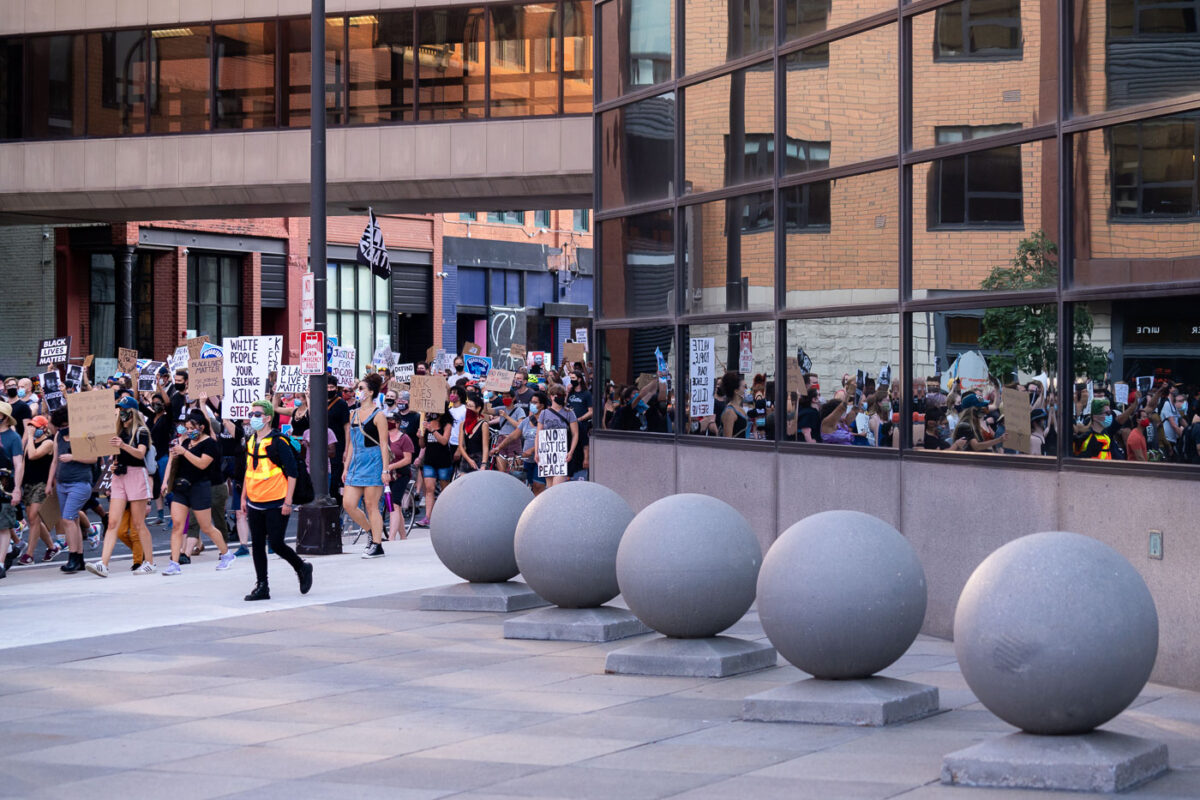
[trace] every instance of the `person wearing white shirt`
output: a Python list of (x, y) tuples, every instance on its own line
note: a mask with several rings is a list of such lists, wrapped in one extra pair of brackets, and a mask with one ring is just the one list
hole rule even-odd
[(447, 377), (448, 386), (452, 387), (456, 385), (458, 381), (464, 378), (470, 379), (472, 377), (464, 370), (464, 360), (460, 355), (454, 359), (454, 366), (455, 372)]
[(465, 404), (466, 392), (464, 388), (459, 386), (451, 386), (448, 396), (449, 409), (453, 422), (449, 443), (452, 448), (457, 448), (461, 427), (467, 411)]

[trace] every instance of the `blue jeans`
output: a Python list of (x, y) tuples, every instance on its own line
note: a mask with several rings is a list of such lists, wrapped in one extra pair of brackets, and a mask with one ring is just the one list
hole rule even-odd
[(439, 481), (450, 481), (453, 476), (453, 467), (435, 467), (427, 465), (422, 465), (422, 475), (426, 478), (435, 478)]
[(74, 521), (82, 508), (86, 505), (92, 495), (92, 484), (88, 482), (80, 482), (76, 483), (58, 483), (55, 488), (60, 506), (62, 519), (69, 521)]

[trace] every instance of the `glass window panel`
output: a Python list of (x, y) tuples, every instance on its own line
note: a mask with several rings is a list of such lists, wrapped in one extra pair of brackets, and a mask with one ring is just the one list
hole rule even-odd
[(219, 260), (217, 256), (199, 256), (198, 287), (198, 302), (204, 304), (215, 304), (219, 302), (218, 293), (220, 278)]
[[(1057, 242), (1058, 226), (1057, 157), (1054, 140), (984, 150), (913, 166), (913, 296), (924, 297), (923, 292), (1034, 289), (1058, 286)], [(1012, 261), (1031, 249), (1047, 255), (1034, 266), (1014, 266)]]
[[(714, 323), (684, 327), (681, 334), (688, 380), (684, 385), (683, 407), (684, 433), (753, 440), (772, 440), (777, 438), (777, 415), (774, 407), (775, 323), (770, 321), (747, 323)], [(697, 358), (697, 367), (713, 366), (712, 386), (691, 385), (693, 352), (708, 352), (710, 346), (712, 355), (711, 362)], [(692, 339), (711, 340), (693, 347)], [(693, 392), (698, 405), (693, 409)]]
[(373, 275), (369, 267), (362, 265), (357, 265), (355, 272), (357, 277), (357, 288), (356, 295), (358, 299), (358, 310), (369, 310), (372, 297), (373, 287), (372, 285)]
[(860, 34), (793, 53), (786, 57), (787, 143), (783, 171), (788, 174), (847, 164), (896, 153), (898, 148), (897, 75), (897, 37), (895, 25), (889, 25)]
[(593, 105), (593, 21), (592, 4), (583, 0), (567, 0), (563, 4), (563, 114), (591, 113)]
[(505, 271), (505, 303), (508, 305), (521, 305), (521, 273), (516, 271)]
[(329, 314), (327, 318), (327, 336), (333, 338), (338, 338), (339, 334), (339, 316), (336, 314)]
[[(660, 327), (603, 330), (595, 332), (599, 342), (598, 384), (592, 389), (599, 405), (596, 426), (601, 429), (650, 433), (670, 433), (674, 431), (674, 371), (675, 367), (674, 328)], [(664, 371), (660, 370), (659, 353), (668, 368)]]
[(900, 322), (897, 314), (787, 320), (785, 324), (787, 398), (783, 439), (788, 441), (897, 448), (900, 440), (898, 428), (903, 381), (900, 374)]
[(89, 52), (87, 128), (90, 136), (116, 136), (128, 134), (142, 134), (146, 132), (145, 100), (147, 69), (147, 38), (144, 30), (112, 31), (89, 34), (87, 47)]
[(484, 9), (475, 7), (422, 11), (419, 21), (422, 56), (419, 77), (419, 119), (430, 120), (480, 118), (484, 116), (484, 99), (486, 18)]
[(241, 336), (240, 317), (240, 307), (236, 306), (225, 306), (221, 308), (221, 329), (220, 336), (223, 338)]
[[(615, 99), (624, 91), (621, 75), (624, 64), (620, 57), (612, 57), (611, 53), (600, 59), (599, 89), (598, 94), (600, 101), (607, 101)], [(601, 3), (596, 5), (597, 22), (601, 35), (610, 48), (615, 44), (619, 44), (622, 38), (622, 32), (619, 14), (620, 2), (614, 1)]]
[(25, 137), (36, 139), (65, 138), (78, 137), (84, 135), (85, 73), (85, 36), (81, 35), (34, 36), (27, 40), (25, 87), (27, 114), (25, 118)]
[(215, 25), (215, 52), (217, 75), (216, 124), (217, 128), (252, 129), (272, 128), (276, 126), (275, 62), (277, 42), (275, 21)]
[(557, 46), (559, 21), (557, 4), (534, 3), (527, 5), (491, 6), (490, 77), (490, 115), (494, 117), (551, 115), (559, 112), (559, 82)]
[(602, 247), (601, 274), (601, 303), (605, 316), (612, 318), (640, 317), (671, 314), (673, 310), (675, 260), (674, 247), (673, 214), (666, 210), (605, 221), (598, 224)]
[[(356, 375), (362, 375), (365, 370), (365, 365), (369, 362), (374, 351), (375, 334), (373, 328), (373, 317), (369, 314), (359, 314), (358, 319), (358, 333), (356, 345)], [(382, 330), (386, 334), (386, 327)]]
[[(1075, 378), (1073, 420), (1074, 429), (1069, 454), (1079, 458), (1200, 464), (1200, 393), (1195, 388), (1200, 385), (1200, 298), (1191, 295), (1150, 299), (1089, 301), (1076, 306), (1074, 321), (1076, 340), (1072, 353)], [(1096, 399), (1108, 401), (1108, 408), (1093, 408)]]
[(349, 120), (351, 124), (373, 124), (392, 121), (411, 121), (414, 117), (414, 81), (415, 77), (414, 18), (412, 11), (399, 11), (379, 14), (350, 15), (348, 28), (349, 52), (348, 60), (349, 78)]
[(684, 193), (696, 193), (773, 177), (775, 155), (773, 77), (770, 71), (741, 70), (685, 89), (685, 141)]
[(687, 4), (685, 24), (685, 72), (693, 73), (719, 65), (727, 61), (769, 49), (774, 45), (774, 0), (693, 0)]
[[(311, 123), (311, 68), (311, 27), (309, 18), (282, 20), (280, 30), (281, 35), (282, 69), (281, 82), (285, 89), (282, 95), (281, 123), (286, 127), (308, 127)], [(327, 124), (342, 125), (343, 87), (346, 66), (344, 33), (341, 16), (326, 18), (326, 92)]]
[[(529, 272), (525, 274), (526, 288), (526, 297), (525, 304), (531, 308), (540, 308), (545, 302), (556, 302), (554, 276), (547, 272)], [(583, 283), (585, 279), (576, 279), (572, 285), (572, 287)], [(565, 302), (577, 302), (568, 297)], [(588, 300), (590, 305), (591, 298), (589, 293)]]
[[(914, 445), (917, 449), (1054, 456), (1060, 434), (1056, 424), (1057, 306), (1050, 304), (923, 312), (913, 314), (913, 399), (918, 419), (914, 421)], [(1014, 431), (1031, 430), (1028, 440)]]
[(240, 304), (241, 257), (225, 256), (220, 258), (221, 266), (221, 304)]
[(466, 268), (459, 268), (457, 272), (459, 287), (459, 304), (483, 306), (488, 305), (486, 286), (487, 276), (487, 271), (482, 269)]
[(357, 316), (354, 312), (344, 312), (339, 313), (340, 319), (339, 327), (341, 336), (339, 340), (341, 346), (353, 346), (357, 348), (358, 335)]
[(489, 270), (489, 304), (496, 305), (503, 305), (505, 302), (505, 283), (503, 270)]
[(0, 140), (21, 138), (23, 134), (24, 117), (23, 104), (25, 81), (24, 59), (25, 44), (22, 39), (14, 39), (0, 40), (0, 107)]
[(673, 93), (667, 93), (600, 114), (602, 148), (600, 190), (603, 205), (606, 209), (666, 198), (672, 195), (675, 155), (674, 139), (675, 101)]
[(205, 131), (210, 129), (210, 30), (208, 26), (193, 26), (151, 30), (150, 55), (150, 107), (152, 133), (172, 133)]
[(780, 189), (784, 208), (784, 241), (787, 288), (785, 303), (790, 307), (896, 302), (899, 282), (898, 230), (899, 226), (898, 179), (896, 169)]
[(357, 303), (355, 290), (357, 265), (345, 264), (339, 270), (340, 277), (339, 284), (339, 302), (338, 307), (342, 309), (357, 309)]
[(336, 262), (327, 264), (327, 280), (326, 284), (327, 288), (326, 293), (327, 309), (338, 308), (338, 295), (339, 281), (338, 274), (339, 266)]
[(674, 3), (670, 0), (620, 0), (621, 27), (620, 46), (623, 70), (622, 77), (624, 90), (658, 84), (671, 79), (674, 73)]
[(377, 311), (385, 311), (390, 310), (391, 304), (390, 281), (374, 276), (375, 298), (375, 307)]
[(683, 261), (685, 296), (685, 313), (704, 313), (774, 308), (774, 210), (772, 193), (768, 191), (714, 202), (689, 206), (681, 210), (684, 224)]
[(198, 316), (198, 320), (197, 335), (208, 335), (211, 340), (221, 341), (222, 337), (220, 327), (220, 321), (219, 306), (211, 305), (200, 305), (197, 310)]
[(971, 126), (971, 138), (980, 138), (1013, 129), (1055, 122), (1058, 108), (1057, 69), (1057, 12), (1054, 6), (1008, 0), (964, 0), (912, 18), (913, 148), (924, 149), (939, 143), (939, 131), (948, 126)]
[(1074, 260), (1072, 280), (1078, 286), (1115, 286), (1131, 284), (1200, 280), (1200, 111), (1181, 114), (1138, 121), (1078, 134), (1073, 138), (1074, 194)]
[(534, 212), (534, 226), (538, 228), (543, 228), (547, 229), (551, 227), (551, 212), (547, 210), (539, 210)]
[(1200, 91), (1200, 71), (1194, 67), (1200, 59), (1200, 5), (1192, 1), (1156, 3), (1139, 0), (1082, 0), (1075, 4), (1074, 57), (1074, 110), (1079, 116), (1122, 107), (1185, 96)]

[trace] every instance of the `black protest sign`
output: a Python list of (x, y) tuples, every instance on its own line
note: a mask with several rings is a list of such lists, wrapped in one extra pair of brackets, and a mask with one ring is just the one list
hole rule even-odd
[(40, 366), (68, 362), (71, 346), (72, 336), (41, 340), (39, 344), (38, 359), (37, 364)]

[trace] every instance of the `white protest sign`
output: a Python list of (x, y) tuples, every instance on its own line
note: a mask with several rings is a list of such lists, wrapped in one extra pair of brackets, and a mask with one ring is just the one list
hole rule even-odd
[(690, 406), (689, 415), (695, 419), (715, 414), (713, 393), (714, 389), (715, 357), (714, 338), (710, 337), (690, 338), (689, 376), (690, 380)]
[(232, 420), (242, 420), (248, 418), (252, 403), (265, 398), (270, 367), (268, 359), (269, 337), (258, 337), (249, 336), (223, 339), (224, 358), (223, 363), (224, 395), (222, 406), (223, 417)]
[(754, 370), (754, 363), (752, 331), (744, 330), (739, 333), (739, 371), (745, 376), (750, 375)]
[(375, 350), (372, 356), (371, 364), (378, 368), (384, 367), (391, 369), (395, 364), (396, 358), (390, 346), (390, 340), (386, 337), (380, 337), (377, 341)]
[(266, 336), (261, 338), (266, 340), (265, 351), (267, 356), (268, 366), (268, 373), (273, 372), (277, 373), (281, 362), (282, 350), (282, 336)]
[(395, 371), (395, 376), (397, 380), (406, 383), (410, 383), (415, 373), (415, 365), (412, 363), (408, 363), (404, 364), (397, 364)]
[(177, 370), (187, 368), (190, 362), (189, 349), (184, 345), (176, 348), (173, 355), (168, 360), (168, 365), (172, 373)]
[(308, 376), (303, 373), (300, 365), (289, 365), (285, 364), (280, 366), (276, 386), (277, 391), (283, 393), (299, 394), (308, 391)]
[(962, 392), (978, 391), (988, 385), (988, 366), (982, 355), (976, 351), (968, 351), (959, 356), (951, 366), (949, 371), (943, 375), (943, 389), (948, 392), (952, 388), (956, 378), (961, 381)]
[(575, 342), (582, 344), (586, 347), (588, 344), (588, 328), (575, 328)]
[(537, 432), (537, 457), (539, 477), (558, 476), (567, 476), (568, 428), (556, 428), (554, 429), (543, 429)]
[(331, 370), (336, 379), (338, 387), (351, 388), (356, 384), (355, 369), (356, 350), (352, 347), (339, 347), (332, 347)]
[(1114, 399), (1117, 405), (1122, 406), (1127, 405), (1129, 401), (1130, 387), (1128, 383), (1122, 382), (1114, 383)]

